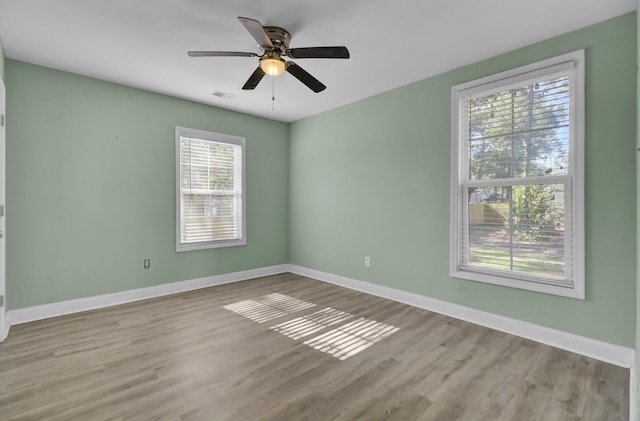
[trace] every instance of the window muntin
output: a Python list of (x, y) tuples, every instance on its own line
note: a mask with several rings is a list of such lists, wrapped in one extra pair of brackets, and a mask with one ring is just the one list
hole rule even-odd
[(244, 154), (245, 142), (244, 138), (191, 129), (176, 127), (177, 182), (177, 236), (176, 247), (178, 251), (241, 245), (246, 244), (244, 200)]
[(580, 298), (584, 297), (582, 270), (583, 241), (582, 216), (582, 168), (583, 52), (580, 51), (473, 82), (454, 87), (452, 91), (453, 105), (452, 243), (451, 276)]

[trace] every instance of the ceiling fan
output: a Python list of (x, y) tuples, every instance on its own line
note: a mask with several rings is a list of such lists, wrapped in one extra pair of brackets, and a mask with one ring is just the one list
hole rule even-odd
[(290, 33), (283, 28), (272, 26), (264, 26), (257, 20), (244, 17), (238, 17), (239, 20), (258, 43), (259, 47), (263, 51), (262, 55), (251, 52), (225, 51), (188, 51), (189, 57), (260, 57), (259, 65), (243, 86), (242, 90), (254, 90), (265, 74), (272, 76), (277, 76), (286, 71), (292, 75), (316, 93), (323, 91), (327, 87), (294, 62), (283, 60), (282, 55), (295, 59), (315, 58), (332, 59), (348, 59), (350, 55), (348, 49), (343, 46), (288, 48), (291, 37)]

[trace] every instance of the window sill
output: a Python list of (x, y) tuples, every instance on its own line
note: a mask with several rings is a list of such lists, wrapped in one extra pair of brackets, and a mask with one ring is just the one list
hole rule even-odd
[[(566, 287), (527, 281), (505, 277), (495, 276), (487, 274), (458, 269), (451, 272), (450, 276), (455, 278), (485, 283), (513, 288), (555, 295), (582, 300), (585, 300), (584, 290), (573, 287)], [(575, 283), (580, 285), (580, 282)]]
[(176, 244), (176, 252), (183, 252), (188, 251), (210, 249), (232, 247), (239, 246), (243, 246), (247, 244), (245, 238), (240, 240), (220, 241), (202, 243), (188, 244)]

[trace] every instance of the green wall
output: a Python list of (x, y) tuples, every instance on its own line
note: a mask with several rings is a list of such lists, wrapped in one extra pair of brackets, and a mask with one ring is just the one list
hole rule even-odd
[[(640, 328), (640, 266), (637, 270), (636, 299), (635, 337), (636, 363), (636, 395), (640, 390), (640, 334), (638, 331)], [(640, 118), (638, 118), (638, 111), (640, 111), (640, 73), (638, 70), (640, 67), (640, 20), (637, 20), (637, 52), (636, 56), (637, 62), (637, 97), (636, 122), (636, 135), (637, 141), (636, 146), (638, 151), (640, 151)], [(637, 242), (637, 253), (636, 262), (640, 260), (640, 159), (636, 153), (636, 183), (637, 202), (636, 206), (637, 220), (636, 232)], [(640, 398), (637, 401), (637, 409), (638, 419), (640, 419)], [(640, 0), (637, 1), (637, 10), (640, 10)]]
[(4, 83), (5, 79), (5, 56), (2, 41), (0, 38), (0, 78)]
[[(288, 125), (8, 59), (6, 63), (8, 125), (7, 132), (7, 286), (8, 308), (13, 309), (286, 263), (288, 259)], [(242, 136), (247, 138), (247, 246), (175, 253), (175, 192), (174, 129), (176, 125)], [(151, 269), (143, 270), (144, 258), (151, 258)]]
[[(627, 15), (375, 96), (353, 104), (293, 123), (290, 130), (290, 261), (294, 264), (402, 290), (628, 347), (635, 347), (634, 325), (636, 306), (635, 162), (636, 80), (636, 14)], [(582, 301), (452, 278), (448, 274), (449, 252), (451, 105), (451, 86), (581, 48), (586, 48), (586, 299)], [(371, 269), (364, 268), (364, 255), (371, 256)]]

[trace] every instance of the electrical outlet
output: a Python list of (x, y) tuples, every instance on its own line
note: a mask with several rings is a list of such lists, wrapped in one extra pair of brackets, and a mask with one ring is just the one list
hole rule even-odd
[(364, 263), (365, 267), (370, 267), (371, 265), (371, 260), (369, 256), (365, 256)]
[(149, 269), (150, 267), (150, 259), (145, 259), (144, 262), (144, 269)]

